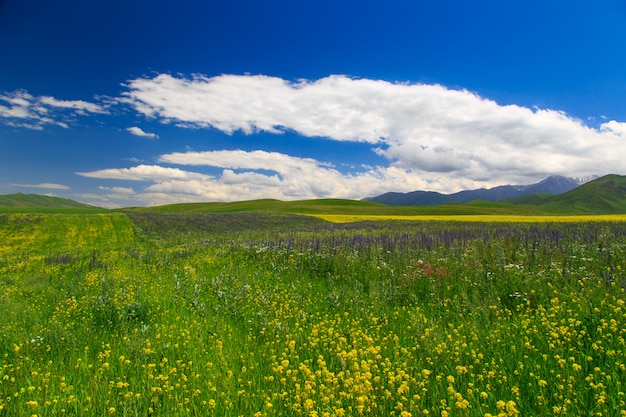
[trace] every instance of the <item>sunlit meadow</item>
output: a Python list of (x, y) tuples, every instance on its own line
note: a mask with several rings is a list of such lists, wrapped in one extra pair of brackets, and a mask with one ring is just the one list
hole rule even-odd
[(386, 221), (334, 224), (312, 217), (271, 214), (179, 214), (113, 213), (105, 214), (0, 214), (0, 416), (359, 416), (626, 416), (626, 276), (626, 226), (618, 221), (517, 223)]

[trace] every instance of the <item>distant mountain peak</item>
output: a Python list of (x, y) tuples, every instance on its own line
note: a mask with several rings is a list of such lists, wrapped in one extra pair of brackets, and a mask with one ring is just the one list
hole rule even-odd
[(539, 208), (543, 211), (558, 213), (615, 214), (622, 214), (626, 213), (626, 176), (611, 174), (591, 180), (590, 180), (570, 191), (562, 194), (548, 196), (542, 195), (535, 198), (524, 197), (506, 202), (513, 204), (528, 204)]
[(493, 202), (505, 199), (516, 198), (538, 193), (558, 195), (568, 192), (585, 183), (598, 178), (597, 176), (578, 178), (573, 178), (556, 175), (552, 175), (537, 183), (526, 185), (507, 185), (499, 186), (488, 189), (483, 188), (479, 189), (462, 191), (451, 194), (446, 194), (430, 191), (414, 191), (406, 193), (389, 192), (375, 197), (370, 197), (363, 199), (367, 201), (396, 206), (427, 205), (438, 205), (448, 203), (465, 203), (476, 200), (492, 201)]
[(572, 178), (577, 181), (578, 181), (580, 185), (584, 184), (588, 182), (596, 180), (600, 178), (600, 176), (596, 175), (592, 175), (590, 176), (582, 177), (578, 177)]

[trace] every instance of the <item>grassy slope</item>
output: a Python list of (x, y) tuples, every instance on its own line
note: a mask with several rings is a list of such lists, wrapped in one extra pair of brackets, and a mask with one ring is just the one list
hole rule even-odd
[[(568, 415), (615, 415), (623, 406), (624, 367), (623, 293), (625, 262), (624, 229), (618, 226), (577, 225), (561, 227), (492, 226), (456, 227), (429, 225), (408, 228), (398, 224), (389, 230), (362, 225), (351, 234), (340, 230), (259, 239), (242, 236), (239, 244), (208, 245), (181, 230), (164, 241), (135, 243), (124, 214), (83, 216), (4, 215), (13, 235), (22, 237), (6, 246), (10, 255), (0, 257), (0, 344), (1, 416), (64, 415), (98, 416), (149, 415), (253, 415), (261, 409), (266, 417), (282, 415), (356, 415), (362, 403), (374, 408), (363, 415), (400, 415), (398, 403), (416, 415), (441, 415), (445, 403), (453, 416), (493, 415), (546, 416), (568, 403)], [(151, 217), (252, 217), (256, 216), (222, 214), (156, 214)], [(171, 223), (155, 230), (169, 232)], [(93, 248), (80, 245), (86, 240)]]
[[(554, 214), (609, 214), (626, 213), (626, 176), (609, 175), (583, 185), (565, 194), (553, 196), (539, 194), (497, 203), (478, 201), (465, 204), (446, 204), (438, 206), (392, 206), (364, 201), (337, 199), (322, 199), (291, 201), (283, 201), (272, 199), (265, 199), (231, 202), (186, 203), (149, 207), (139, 207), (120, 209), (125, 212), (166, 213), (214, 213), (259, 212), (316, 215), (323, 214), (400, 216), (421, 215), (531, 215)], [(0, 195), (0, 212), (47, 212), (52, 213), (107, 212), (108, 210), (95, 207), (62, 198), (28, 194)]]
[(136, 243), (135, 226), (127, 216), (118, 213), (70, 214), (24, 213), (14, 213), (12, 214), (0, 214), (0, 241), (4, 243), (0, 247), (0, 256), (10, 251), (22, 251), (33, 254), (46, 254), (50, 252), (56, 252), (124, 247)]
[(106, 210), (77, 202), (73, 200), (50, 196), (35, 194), (29, 194), (15, 193), (17, 194), (0, 195), (0, 212), (72, 212), (83, 211), (90, 212)]
[(583, 185), (565, 194), (553, 196), (539, 194), (496, 203), (481, 201), (476, 201), (465, 204), (445, 204), (437, 206), (390, 206), (373, 202), (337, 199), (326, 199), (291, 201), (283, 201), (268, 199), (223, 203), (197, 203), (177, 204), (145, 208), (132, 208), (127, 210), (147, 212), (179, 213), (186, 212), (270, 212), (304, 214), (383, 215), (533, 215), (566, 214), (611, 214), (626, 213), (626, 176), (608, 175)]
[(528, 207), (515, 206), (511, 205), (478, 201), (467, 204), (449, 204), (438, 206), (389, 206), (376, 203), (362, 201), (335, 199), (325, 199), (290, 201), (284, 201), (265, 199), (226, 203), (187, 203), (145, 208), (138, 208), (124, 209), (128, 211), (150, 212), (157, 213), (210, 212), (214, 213), (225, 212), (265, 212), (307, 214), (332, 214), (395, 215), (462, 215), (485, 214), (541, 214), (538, 210)]
[(548, 213), (563, 214), (569, 213), (582, 214), (609, 214), (626, 213), (626, 176), (612, 175), (608, 175), (587, 183), (565, 194), (551, 196), (547, 195), (538, 195), (530, 196), (518, 199), (508, 200), (509, 203), (516, 204), (520, 207), (534, 207), (539, 209)]

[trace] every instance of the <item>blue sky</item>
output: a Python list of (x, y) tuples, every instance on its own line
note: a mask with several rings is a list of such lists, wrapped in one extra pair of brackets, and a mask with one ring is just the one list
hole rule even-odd
[(534, 183), (550, 175), (584, 176), (626, 172), (626, 5), (622, 0), (574, 1), (307, 1), (157, 1), (0, 0), (0, 195), (16, 192), (51, 194), (105, 207), (141, 206), (193, 201), (226, 201), (268, 198), (287, 200), (330, 197), (358, 199), (391, 191), (433, 190), (446, 193), (496, 185)]

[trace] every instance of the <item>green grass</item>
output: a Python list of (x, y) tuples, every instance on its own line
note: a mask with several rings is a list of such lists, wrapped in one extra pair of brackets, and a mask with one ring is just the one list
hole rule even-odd
[(626, 231), (620, 223), (477, 224), (424, 222), (364, 222), (336, 225), (307, 216), (272, 213), (131, 213), (85, 215), (1, 214), (0, 231), (4, 244), (0, 259), (0, 416), (118, 415), (133, 416), (286, 416), (419, 415), (482, 416), (624, 415), (626, 374), (626, 293)]
[(65, 210), (75, 210), (78, 212), (88, 212), (91, 210), (103, 210), (98, 208), (71, 200), (57, 197), (33, 194), (29, 194), (15, 193), (17, 194), (0, 195), (0, 212), (5, 212), (42, 211), (51, 212)]
[(565, 214), (575, 213), (586, 214), (609, 214), (626, 213), (626, 176), (612, 175), (608, 175), (585, 184), (565, 194), (553, 196), (545, 195), (539, 195), (524, 197), (507, 201), (511, 203), (534, 207), (548, 213)]
[(13, 213), (15, 214), (0, 214), (0, 241), (4, 242), (0, 249), (0, 255), (4, 255), (18, 251), (26, 253), (39, 254), (86, 251), (100, 249), (107, 250), (118, 247), (126, 247), (133, 244), (134, 240), (135, 228), (127, 216), (121, 214), (107, 213), (80, 214)]
[(515, 206), (506, 204), (478, 201), (467, 204), (449, 204), (438, 206), (389, 206), (372, 202), (338, 199), (326, 199), (291, 201), (271, 200), (257, 200), (221, 203), (186, 203), (143, 208), (130, 208), (120, 210), (124, 212), (168, 213), (191, 213), (258, 212), (304, 214), (308, 215), (315, 214), (392, 215), (459, 215), (512, 214), (541, 214), (542, 212), (532, 208)]
[(168, 205), (144, 208), (133, 208), (132, 211), (149, 212), (209, 212), (213, 213), (226, 212), (243, 212), (247, 211), (262, 212), (292, 213), (309, 214), (313, 213), (342, 212), (367, 212), (374, 211), (376, 212), (390, 210), (387, 206), (374, 203), (353, 200), (335, 199), (326, 199), (291, 201), (283, 201), (271, 199), (256, 200), (220, 203), (189, 203)]
[[(609, 175), (583, 185), (567, 193), (560, 195), (535, 195), (498, 202), (475, 201), (464, 204), (445, 204), (437, 206), (391, 206), (363, 201), (339, 199), (322, 199), (291, 201), (283, 201), (272, 199), (266, 199), (232, 202), (185, 203), (150, 207), (133, 207), (116, 210), (125, 213), (232, 213), (247, 212), (284, 213), (310, 215), (336, 214), (340, 215), (389, 216), (446, 215), (530, 215), (605, 214), (626, 214), (626, 176)], [(60, 198), (38, 195), (13, 194), (0, 197), (0, 213), (72, 213), (109, 212), (107, 210)]]
[(464, 204), (446, 204), (435, 206), (391, 206), (363, 201), (332, 199), (326, 199), (291, 201), (283, 201), (268, 199), (223, 203), (193, 203), (177, 204), (146, 208), (133, 208), (125, 210), (152, 212), (240, 212), (245, 211), (308, 214), (375, 215), (541, 215), (587, 214), (626, 214), (626, 176), (608, 175), (590, 182), (562, 195), (535, 195), (497, 202), (475, 201)]

